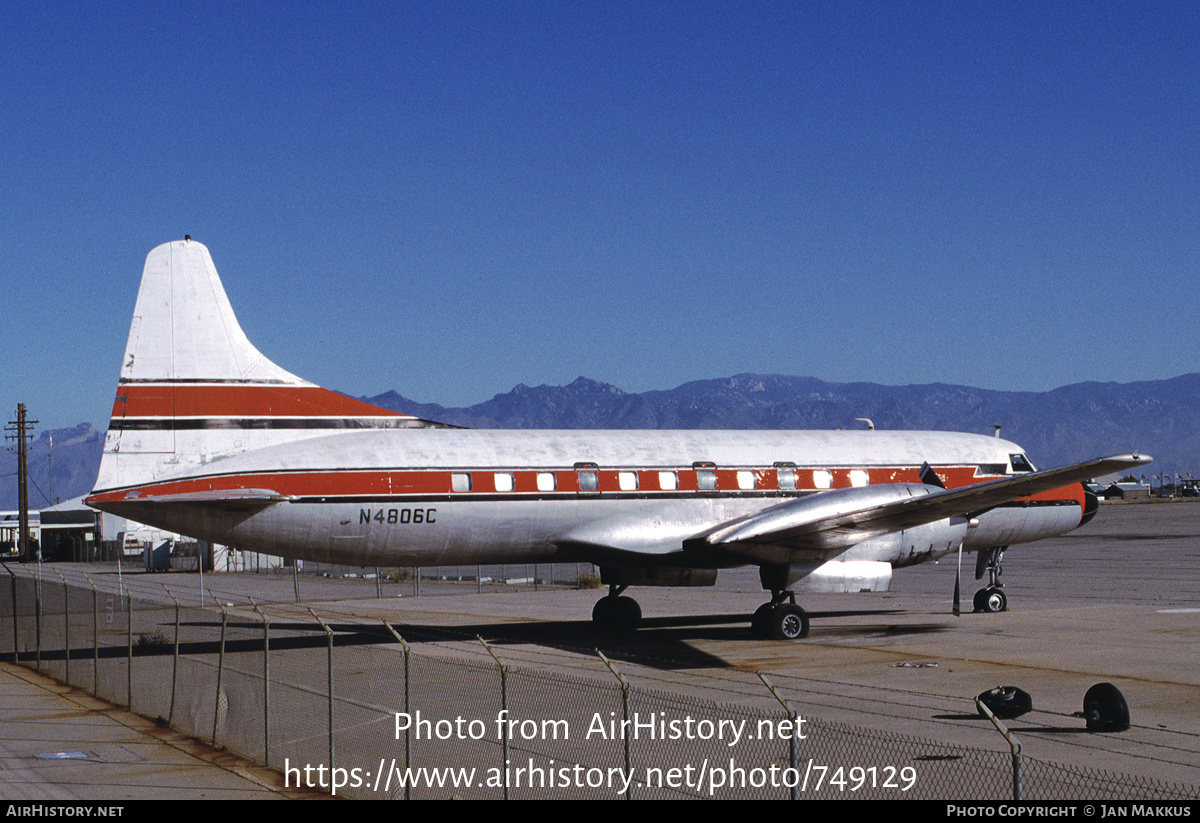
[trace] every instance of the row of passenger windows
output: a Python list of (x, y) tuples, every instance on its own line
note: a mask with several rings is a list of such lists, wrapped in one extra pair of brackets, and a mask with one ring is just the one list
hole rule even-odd
[[(797, 489), (797, 470), (792, 468), (779, 468), (770, 470), (737, 470), (733, 479), (737, 490), (752, 490), (760, 488)], [(656, 485), (645, 485), (648, 490), (674, 491), (680, 488), (679, 473), (673, 470), (641, 471), (617, 471), (617, 488), (621, 491), (636, 491), (643, 487), (643, 482)], [(496, 492), (513, 492), (516, 486), (515, 473), (502, 471), (485, 473), (456, 472), (451, 475), (452, 492), (471, 492), (475, 487), (474, 475), (490, 475)], [(600, 491), (600, 471), (588, 469), (575, 471), (579, 492)], [(718, 474), (714, 469), (700, 469), (695, 471), (697, 490), (718, 490)], [(545, 471), (536, 473), (536, 489), (540, 492), (550, 492), (558, 489), (558, 473)], [(833, 487), (833, 473), (827, 470), (813, 470), (813, 486), (818, 489), (828, 489)], [(855, 469), (849, 472), (850, 486), (865, 486), (869, 484), (868, 471)], [(774, 485), (768, 483), (772, 472), (776, 481)]]

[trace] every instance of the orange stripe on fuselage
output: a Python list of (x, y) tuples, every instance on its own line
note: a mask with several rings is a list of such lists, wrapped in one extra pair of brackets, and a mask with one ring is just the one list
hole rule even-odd
[(127, 384), (120, 387), (113, 408), (113, 418), (232, 417), (410, 417), (316, 386), (245, 385)]
[[(598, 490), (581, 490), (576, 469), (443, 469), (413, 470), (326, 470), (263, 472), (169, 481), (97, 495), (88, 501), (124, 501), (133, 493), (142, 498), (224, 490), (267, 489), (290, 497), (370, 497), (416, 495), (449, 495), (467, 501), (474, 495), (497, 493), (496, 474), (512, 475), (512, 491), (504, 494), (569, 495), (637, 494), (652, 497), (662, 493), (700, 493), (696, 469), (632, 469), (596, 468)], [(754, 491), (738, 488), (737, 470), (717, 469), (718, 488), (703, 493), (731, 494), (820, 491), (812, 486), (812, 469), (797, 469), (799, 489), (779, 489), (775, 469), (755, 469), (759, 482)], [(1076, 484), (1021, 498), (1020, 501), (1051, 502), (1073, 501), (1085, 506), (1083, 486)], [(872, 481), (878, 472), (897, 477), (893, 482), (916, 482), (917, 468), (872, 468)], [(451, 475), (465, 472), (472, 476), (472, 491), (452, 492)], [(637, 471), (640, 487), (635, 491), (621, 489), (619, 475), (624, 471)], [(545, 472), (555, 475), (554, 491), (538, 492), (537, 474)], [(678, 476), (676, 489), (660, 487), (659, 471), (672, 471)], [(833, 471), (835, 488), (849, 487), (849, 469), (837, 469)], [(970, 467), (951, 467), (937, 470), (943, 477), (975, 471)], [(844, 484), (838, 480), (840, 474), (846, 478)]]

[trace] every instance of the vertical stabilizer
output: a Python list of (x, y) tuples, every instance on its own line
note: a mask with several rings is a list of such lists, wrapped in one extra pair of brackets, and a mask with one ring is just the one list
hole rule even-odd
[(270, 362), (248, 341), (232, 310), (207, 248), (198, 242), (184, 240), (164, 244), (152, 250), (147, 258), (120, 375), (121, 384), (206, 381), (239, 384), (313, 385)]
[(307, 382), (271, 362), (248, 340), (236, 319), (206, 246), (189, 239), (164, 244), (151, 251), (147, 258), (128, 339), (96, 490), (117, 489), (184, 473), (195, 467), (243, 451), (328, 434), (332, 429), (418, 427), (431, 424), (409, 416), (382, 409)]

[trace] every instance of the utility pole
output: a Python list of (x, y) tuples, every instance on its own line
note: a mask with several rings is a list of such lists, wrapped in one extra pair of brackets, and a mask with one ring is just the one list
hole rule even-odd
[[(28, 426), (39, 422), (35, 421), (27, 421), (25, 404), (18, 404), (17, 421), (9, 421), (6, 430), (11, 434), (6, 434), (6, 440), (17, 440), (18, 464), (19, 526), (19, 555), (23, 563), (35, 558), (31, 557), (29, 530), (27, 441), (33, 437), (27, 430)], [(40, 550), (36, 559), (40, 559)]]

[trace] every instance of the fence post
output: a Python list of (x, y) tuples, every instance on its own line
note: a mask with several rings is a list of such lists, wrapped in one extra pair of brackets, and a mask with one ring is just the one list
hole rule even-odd
[(1013, 800), (1019, 802), (1022, 798), (1022, 769), (1021, 746), (1018, 740), (982, 701), (977, 697), (975, 702), (979, 712), (988, 718), (1009, 744), (1013, 770), (1012, 782)]
[[(600, 650), (596, 648), (596, 653), (618, 680), (621, 685), (623, 710), (623, 729), (629, 729), (630, 713), (630, 696), (631, 686), (624, 676), (618, 672), (613, 664)], [(631, 778), (632, 774), (631, 745), (631, 735), (623, 733), (624, 743), (624, 754), (625, 774), (627, 778)], [(628, 801), (632, 799), (632, 779), (628, 779), (625, 797)]]
[(41, 651), (41, 627), (42, 605), (42, 590), (41, 571), (40, 548), (38, 554), (39, 555), (37, 573), (34, 586), (35, 592), (35, 670), (40, 673)]
[[(404, 659), (404, 710), (406, 716), (411, 717), (410, 690), (410, 663), (411, 649), (409, 645), (385, 618), (382, 622), (395, 638), (402, 644)], [(411, 765), (411, 722), (405, 730), (405, 766), (407, 770)], [(410, 781), (404, 780), (405, 800), (411, 800), (411, 790)]]
[(93, 696), (98, 698), (98, 683), (99, 677), (98, 670), (99, 666), (98, 643), (98, 592), (94, 582), (85, 572), (84, 577), (90, 585), (92, 591), (93, 609), (92, 619), (93, 629)]
[(167, 722), (168, 727), (172, 725), (176, 698), (180, 640), (180, 604), (171, 591), (163, 584), (164, 590), (172, 600), (174, 604), (175, 618), (172, 683), (170, 704)]
[(309, 614), (321, 625), (327, 636), (327, 679), (328, 701), (328, 734), (329, 766), (331, 775), (336, 765), (334, 725), (334, 690), (333, 667), (333, 642), (334, 636), (332, 630), (320, 617), (316, 615), (312, 608), (308, 607)]
[(220, 715), (221, 692), (227, 621), (227, 611), (214, 594), (211, 595), (221, 611), (221, 629), (218, 666), (214, 703), (214, 714), (212, 740), (212, 745), (216, 748), (218, 727)]
[(251, 599), (251, 605), (263, 620), (263, 664), (264, 702), (263, 706), (264, 712), (264, 765), (269, 766), (269, 742), (270, 738), (269, 727), (270, 710), (269, 691), (269, 619), (259, 606)]
[[(792, 732), (789, 736), (789, 763), (794, 773), (798, 773), (797, 739), (796, 728), (798, 715), (786, 700), (767, 679), (761, 671), (757, 671), (756, 674), (784, 709), (792, 726)], [(798, 800), (798, 787), (794, 782), (790, 789), (790, 800)]]
[(132, 627), (132, 596), (122, 582), (119, 584), (121, 593), (123, 591), (126, 602), (127, 622), (127, 699), (126, 706), (127, 710), (132, 711), (132, 686), (133, 654)]
[(69, 587), (65, 578), (59, 570), (55, 567), (54, 571), (58, 575), (63, 586), (64, 594), (64, 680), (69, 685), (71, 684), (70, 673), (70, 656), (71, 646), (70, 641), (69, 598)]
[(10, 574), (12, 608), (13, 634), (13, 663), (19, 663), (19, 640), (18, 623), (17, 600), (17, 582), (15, 573), (5, 564), (2, 564), (6, 572)]
[[(504, 717), (508, 718), (507, 687), (507, 667), (500, 659), (493, 649), (481, 636), (477, 635), (479, 641), (496, 662), (499, 668), (501, 683), (501, 709)], [(502, 758), (501, 763), (502, 773), (506, 773), (509, 760), (509, 739), (506, 724), (501, 727)], [(503, 781), (503, 799), (508, 801), (509, 797), (508, 779)]]

